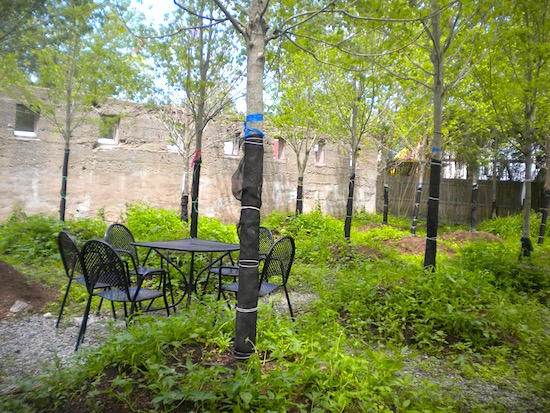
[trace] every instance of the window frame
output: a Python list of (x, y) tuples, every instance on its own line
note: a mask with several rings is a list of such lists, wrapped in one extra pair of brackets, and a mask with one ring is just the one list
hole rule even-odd
[[(15, 124), (13, 134), (15, 137), (33, 139), (37, 138), (37, 133), (36, 133), (39, 116), (39, 114), (24, 104), (16, 103)], [(22, 128), (18, 128), (18, 118), (20, 119), (20, 123), (22, 122), (21, 117), (26, 116), (30, 117), (32, 114), (33, 120), (32, 130), (24, 130), (31, 127), (27, 125), (19, 125), (24, 127)], [(24, 111), (27, 113), (20, 113)]]

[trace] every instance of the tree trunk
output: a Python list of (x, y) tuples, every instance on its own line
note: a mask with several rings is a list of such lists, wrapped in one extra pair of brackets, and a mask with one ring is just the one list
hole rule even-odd
[(413, 209), (413, 213), (411, 229), (410, 231), (412, 235), (416, 235), (416, 231), (419, 213), (421, 199), (423, 188), (423, 184), (425, 169), (425, 162), (421, 161), (420, 163), (419, 174), (414, 207)]
[(349, 242), (350, 238), (351, 225), (352, 219), (353, 206), (354, 190), (355, 178), (355, 174), (353, 171), (350, 175), (348, 194), (348, 198), (346, 208), (346, 214), (344, 230), (345, 234), (345, 237)]
[(253, 0), (250, 7), (249, 22), (245, 35), (247, 51), (247, 90), (246, 94), (247, 110), (247, 121), (245, 125), (245, 139), (243, 161), (243, 191), (241, 201), (240, 232), (239, 287), (237, 295), (235, 340), (234, 347), (234, 358), (239, 359), (248, 359), (254, 350), (256, 340), (258, 291), (259, 287), (259, 231), (264, 152), (262, 127), (263, 123), (263, 81), (265, 62), (265, 56), (266, 36), (268, 28), (264, 12), (267, 6), (267, 0)]
[(541, 210), (542, 213), (540, 229), (539, 232), (538, 245), (543, 245), (546, 228), (546, 224), (548, 215), (548, 211), (550, 204), (550, 138), (547, 138), (546, 143), (546, 155), (547, 155), (545, 183), (544, 188), (545, 189), (544, 193), (543, 204)]
[(296, 211), (296, 216), (303, 213), (303, 176), (299, 176), (298, 179), (297, 190)]
[(441, 47), (440, 19), (439, 8), (437, 0), (432, 0), (432, 8), (433, 14), (431, 19), (432, 23), (433, 46), (431, 54), (431, 58), (434, 70), (433, 83), (434, 96), (433, 107), (433, 122), (434, 128), (433, 132), (429, 195), (427, 217), (427, 231), (424, 264), (425, 269), (435, 269), (436, 261), (439, 202), (441, 163), (441, 155), (443, 141), (442, 136), (442, 111), (444, 91), (444, 72), (443, 53)]
[(197, 149), (197, 155), (193, 163), (193, 173), (191, 193), (191, 219), (190, 234), (191, 238), (196, 238), (198, 231), (198, 204), (199, 188), (200, 172), (202, 159), (199, 151)]
[(490, 216), (492, 220), (496, 219), (498, 216), (497, 190), (497, 173), (496, 160), (493, 169), (492, 183), (491, 198), (492, 201), (491, 206), (491, 211)]
[(476, 231), (477, 227), (477, 217), (478, 195), (478, 185), (475, 181), (472, 185), (471, 203), (470, 218), (470, 231)]
[(61, 196), (60, 205), (60, 220), (65, 221), (66, 202), (67, 186), (68, 173), (69, 157), (70, 152), (69, 143), (66, 141), (65, 146), (63, 163), (62, 172)]
[(532, 188), (531, 184), (532, 168), (532, 150), (528, 149), (525, 153), (525, 196), (523, 208), (523, 222), (521, 244), (522, 251), (520, 256), (529, 257), (533, 247), (530, 238), (530, 224), (531, 202), (531, 198)]
[(384, 186), (384, 194), (383, 217), (383, 224), (387, 224), (388, 222), (389, 196), (389, 185), (385, 183)]

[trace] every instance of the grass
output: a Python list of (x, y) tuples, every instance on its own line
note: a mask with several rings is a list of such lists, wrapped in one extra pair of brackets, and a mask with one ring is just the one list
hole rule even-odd
[[(466, 241), (449, 243), (454, 254), (438, 256), (437, 271), (425, 273), (419, 255), (402, 254), (388, 246), (388, 240), (406, 241), (409, 236), (409, 219), (390, 217), (390, 225), (381, 225), (381, 215), (360, 213), (354, 217), (350, 246), (343, 237), (343, 222), (317, 212), (297, 217), (275, 212), (261, 222), (278, 234), (296, 237), (297, 252), (290, 282), (291, 291), (314, 293), (317, 297), (293, 324), (287, 314), (280, 315), (267, 305), (261, 305), (257, 327), (256, 352), (247, 363), (236, 363), (231, 355), (235, 315), (223, 304), (211, 300), (173, 318), (140, 317), (130, 328), (111, 337), (102, 347), (78, 355), (82, 361), (70, 369), (52, 367), (45, 376), (36, 379), (42, 386), (22, 395), (0, 398), (0, 411), (99, 411), (306, 412), (527, 411), (550, 411), (550, 313), (547, 306), (550, 289), (550, 246), (536, 246), (530, 260), (520, 259), (521, 218), (511, 217), (480, 223), (479, 229), (500, 237), (500, 241)], [(50, 217), (25, 217), (17, 213), (0, 227), (0, 257), (26, 273), (41, 268), (36, 277), (46, 281), (45, 273), (55, 274), (47, 282), (64, 290), (65, 281), (55, 244), (56, 233), (65, 225), (80, 241), (101, 236), (106, 226), (102, 219), (61, 223)], [(124, 220), (138, 239), (162, 239), (188, 236), (188, 227), (179, 221), (175, 212), (155, 210), (143, 204), (129, 206)], [(237, 242), (235, 227), (222, 225), (216, 220), (201, 217), (199, 224), (200, 237)], [(76, 290), (70, 300), (69, 312), (81, 315), (85, 294)], [(444, 225), (441, 232), (452, 232), (465, 227)], [(495, 388), (511, 397), (493, 397)], [(534, 233), (538, 231), (537, 216), (533, 214)]]

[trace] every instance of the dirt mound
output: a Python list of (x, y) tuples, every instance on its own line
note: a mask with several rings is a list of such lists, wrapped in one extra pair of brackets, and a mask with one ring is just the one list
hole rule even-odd
[[(398, 250), (400, 253), (405, 254), (417, 255), (424, 254), (425, 250), (426, 238), (418, 236), (412, 236), (408, 237), (405, 237), (398, 240), (386, 240), (384, 243), (385, 245)], [(448, 246), (438, 243), (437, 246), (437, 251), (442, 253), (449, 254), (454, 254), (454, 250)]]
[(482, 231), (474, 231), (458, 230), (442, 235), (441, 238), (443, 240), (447, 240), (455, 242), (470, 242), (477, 241), (498, 242), (502, 241), (502, 239), (488, 232)]
[(58, 296), (58, 292), (48, 287), (36, 282), (28, 282), (26, 277), (10, 265), (0, 259), (0, 285), (2, 285), (2, 293), (0, 297), (0, 319), (4, 319), (17, 316), (9, 311), (12, 306), (18, 299), (32, 305), (34, 311), (41, 311), (44, 306), (48, 303), (56, 300)]

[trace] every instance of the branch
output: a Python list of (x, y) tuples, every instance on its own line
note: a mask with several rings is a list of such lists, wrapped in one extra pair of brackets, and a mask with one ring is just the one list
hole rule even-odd
[[(275, 29), (272, 35), (268, 36), (268, 41), (275, 39), (284, 35), (294, 28), (305, 23), (320, 14), (325, 12), (328, 8), (335, 4), (337, 0), (333, 0), (320, 10), (312, 11), (308, 11), (294, 15), (288, 18), (279, 25), (279, 27), (283, 27), (291, 21), (301, 17), (306, 16), (306, 18), (290, 26), (282, 31), (279, 30), (279, 28)], [(330, 12), (334, 12), (332, 9)]]
[(220, 0), (213, 0), (214, 2), (221, 11), (229, 20), (237, 31), (238, 32), (244, 37), (246, 35), (245, 31), (245, 27), (242, 22), (241, 22), (233, 16), (231, 14), (221, 2)]
[(429, 86), (428, 84), (417, 79), (409, 76), (404, 76), (393, 71), (386, 66), (374, 61), (374, 64), (391, 74), (399, 79), (407, 81), (411, 81), (420, 85), (428, 89), (429, 90), (433, 91), (433, 87)]

